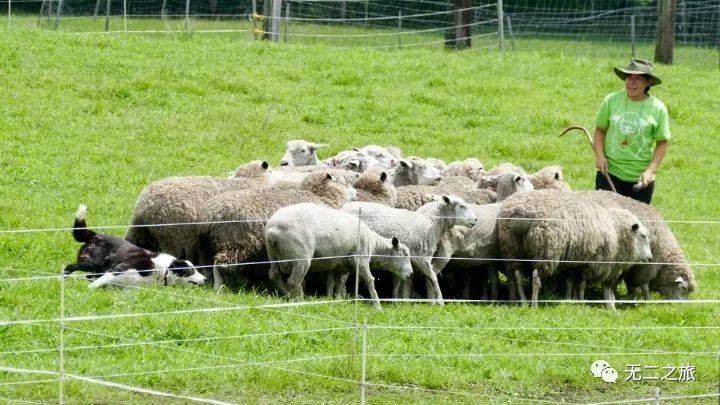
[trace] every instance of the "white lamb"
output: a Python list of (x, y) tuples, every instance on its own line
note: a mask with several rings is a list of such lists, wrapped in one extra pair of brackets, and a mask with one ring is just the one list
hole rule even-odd
[(265, 235), (268, 257), (271, 262), (269, 276), (279, 289), (292, 298), (302, 298), (303, 294), (302, 284), (308, 271), (315, 272), (328, 272), (328, 294), (343, 295), (344, 282), (348, 274), (355, 271), (356, 266), (369, 291), (375, 307), (381, 309), (379, 298), (374, 286), (374, 278), (370, 272), (370, 268), (380, 268), (390, 271), (402, 279), (406, 279), (412, 275), (409, 249), (395, 237), (385, 238), (377, 234), (351, 214), (321, 205), (309, 203), (302, 203), (279, 209), (269, 220), (266, 226)]
[[(382, 236), (387, 237), (397, 236), (409, 247), (413, 257), (411, 259), (415, 272), (428, 278), (433, 291), (428, 291), (428, 297), (436, 297), (437, 303), (442, 304), (443, 300), (436, 274), (432, 269), (431, 260), (443, 235), (455, 225), (475, 226), (477, 218), (465, 201), (458, 197), (444, 195), (436, 201), (429, 202), (414, 212), (369, 202), (351, 202), (342, 207), (343, 211), (359, 216), (370, 228)], [(395, 282), (393, 288), (393, 297), (399, 297), (400, 282)], [(404, 283), (402, 297), (409, 298), (409, 283)]]
[(301, 140), (292, 140), (287, 142), (286, 146), (286, 150), (281, 160), (280, 166), (300, 166), (319, 165), (320, 161), (317, 156), (316, 150), (328, 146), (325, 144), (319, 144)]

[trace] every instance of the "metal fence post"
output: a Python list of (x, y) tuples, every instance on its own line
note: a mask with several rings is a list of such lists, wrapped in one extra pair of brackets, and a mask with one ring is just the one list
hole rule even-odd
[(511, 48), (513, 52), (515, 51), (514, 36), (512, 28), (511, 20), (510, 15), (506, 15), (508, 30), (510, 37), (511, 44)]
[(402, 11), (400, 10), (398, 10), (398, 33), (399, 31), (398, 40), (398, 47), (399, 49), (402, 48)]
[(59, 26), (60, 22), (62, 6), (63, 4), (63, 0), (59, 0), (56, 12), (56, 15), (54, 23), (54, 29), (57, 30)]
[(364, 320), (362, 330), (362, 346), (361, 369), (361, 374), (360, 397), (360, 405), (366, 405), (365, 389), (366, 391), (366, 374), (367, 352), (367, 322), (368, 321)]
[(123, 13), (124, 27), (124, 31), (126, 34), (128, 30), (127, 25), (127, 0), (123, 0)]
[(632, 57), (636, 57), (636, 32), (635, 28), (636, 26), (635, 19), (635, 15), (631, 15), (631, 49)]
[(106, 13), (105, 26), (105, 30), (106, 32), (109, 31), (109, 27), (110, 23), (109, 21), (110, 17), (111, 4), (111, 0), (106, 0)]
[(287, 42), (288, 29), (290, 22), (290, 3), (289, 0), (286, 4), (285, 15), (284, 36), (284, 42)]
[(64, 325), (64, 320), (65, 308), (64, 304), (65, 282), (65, 278), (62, 271), (60, 274), (60, 310), (59, 333), (59, 403), (60, 405), (64, 404)]
[(504, 49), (504, 30), (503, 21), (504, 19), (503, 4), (502, 0), (497, 0), (497, 8), (498, 28), (499, 44), (499, 48), (502, 52)]
[(189, 16), (190, 4), (190, 0), (186, 0), (185, 15), (185, 32), (188, 32), (189, 28)]

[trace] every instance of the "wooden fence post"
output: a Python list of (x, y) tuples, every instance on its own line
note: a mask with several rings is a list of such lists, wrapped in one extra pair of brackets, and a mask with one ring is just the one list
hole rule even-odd
[(658, 19), (655, 54), (655, 61), (664, 64), (672, 64), (673, 58), (675, 33), (676, 0), (659, 0), (658, 7)]

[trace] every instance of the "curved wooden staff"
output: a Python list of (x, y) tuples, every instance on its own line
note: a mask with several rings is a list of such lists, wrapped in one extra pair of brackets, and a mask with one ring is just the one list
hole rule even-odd
[[(566, 133), (572, 130), (579, 130), (583, 131), (586, 135), (591, 147), (594, 151), (594, 143), (589, 131), (585, 128), (581, 126), (570, 126), (563, 131), (559, 136), (562, 136)], [(606, 171), (601, 171), (605, 178), (608, 182), (613, 192), (617, 193), (615, 186), (609, 175)]]

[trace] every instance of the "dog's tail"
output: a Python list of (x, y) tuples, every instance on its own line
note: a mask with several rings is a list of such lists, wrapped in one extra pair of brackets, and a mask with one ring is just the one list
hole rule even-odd
[(85, 219), (87, 212), (87, 208), (84, 204), (80, 204), (75, 214), (74, 224), (73, 231), (73, 235), (74, 239), (78, 242), (87, 243), (97, 234), (93, 231), (88, 229), (86, 224)]

